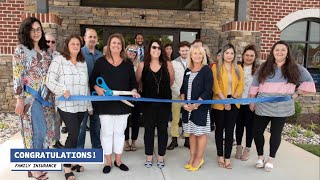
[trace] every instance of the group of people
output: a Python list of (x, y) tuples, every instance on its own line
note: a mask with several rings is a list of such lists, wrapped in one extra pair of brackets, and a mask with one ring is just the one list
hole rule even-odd
[[(54, 136), (60, 124), (55, 116), (55, 108), (68, 130), (68, 136), (64, 148), (84, 148), (87, 121), (90, 116), (90, 132), (92, 148), (102, 148), (105, 160), (102, 173), (109, 173), (113, 165), (123, 171), (130, 170), (122, 161), (123, 150), (135, 152), (138, 135), (140, 114), (142, 114), (144, 129), (145, 167), (149, 168), (153, 166), (155, 128), (157, 128), (158, 145), (157, 168), (164, 168), (166, 149), (171, 150), (178, 146), (180, 112), (182, 116), (182, 124), (185, 140), (184, 146), (190, 148), (190, 156), (184, 167), (190, 171), (197, 171), (205, 163), (204, 156), (208, 140), (207, 136), (213, 129), (215, 123), (215, 137), (217, 152), (217, 164), (222, 168), (232, 169), (231, 158), (234, 130), (236, 134), (237, 149), (235, 159), (248, 160), (253, 138), (256, 145), (258, 156), (256, 167), (271, 171), (276, 153), (280, 145), (282, 131), (286, 118), (294, 114), (294, 98), (300, 94), (316, 91), (312, 77), (305, 68), (295, 63), (291, 55), (290, 48), (286, 42), (280, 41), (274, 44), (266, 61), (258, 67), (258, 52), (253, 45), (246, 46), (242, 54), (242, 61), (239, 65), (236, 59), (236, 51), (232, 44), (224, 45), (217, 63), (209, 63), (208, 51), (200, 40), (190, 43), (183, 40), (178, 47), (180, 56), (173, 60), (171, 45), (164, 45), (158, 40), (152, 40), (144, 47), (142, 34), (136, 34), (136, 44), (131, 44), (126, 47), (123, 36), (117, 33), (110, 36), (103, 54), (95, 48), (97, 41), (97, 32), (93, 29), (87, 29), (83, 38), (78, 35), (71, 35), (64, 41), (63, 50), (59, 53), (50, 49), (50, 44), (55, 43), (52, 39), (46, 38), (40, 21), (30, 16), (20, 24), (18, 38), (20, 43), (13, 54), (13, 75), (14, 93), (17, 100), (15, 112), (19, 115), (21, 131), (25, 148), (47, 148), (54, 143), (59, 142), (59, 137)], [(239, 104), (212, 104), (191, 103), (133, 102), (134, 108), (122, 101), (103, 101), (99, 102), (81, 101), (54, 101), (55, 97), (63, 96), (67, 98), (74, 95), (89, 95), (94, 91), (100, 96), (105, 96), (105, 90), (96, 83), (97, 78), (102, 78), (111, 90), (128, 91), (135, 98), (141, 97), (163, 99), (200, 100), (215, 100), (232, 98), (267, 97), (291, 95), (292, 99), (288, 101), (278, 102)], [(263, 132), (271, 120), (270, 156), (265, 159), (263, 150), (264, 142)], [(73, 171), (84, 172), (84, 167), (79, 165), (64, 164), (64, 173), (67, 180), (76, 179)], [(48, 179), (46, 172), (32, 171), (27, 174), (39, 180)], [(172, 140), (168, 147), (168, 120), (172, 117), (171, 130)], [(244, 127), (246, 128), (246, 146), (242, 146)], [(129, 124), (132, 128), (131, 143), (129, 135)], [(115, 154), (114, 163), (111, 157)]]

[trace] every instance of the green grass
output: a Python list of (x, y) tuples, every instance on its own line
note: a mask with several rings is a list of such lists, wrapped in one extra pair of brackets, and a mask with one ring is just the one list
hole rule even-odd
[(320, 157), (320, 145), (303, 144), (302, 144), (294, 144), (301, 148), (319, 157)]

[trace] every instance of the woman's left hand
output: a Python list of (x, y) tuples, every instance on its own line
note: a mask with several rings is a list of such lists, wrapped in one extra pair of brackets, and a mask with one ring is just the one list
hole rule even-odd
[(136, 98), (140, 98), (141, 97), (139, 93), (138, 94), (137, 90), (133, 89), (135, 90), (132, 90), (132, 94), (133, 92), (132, 97)]
[(93, 115), (93, 110), (91, 110), (89, 111), (88, 112), (89, 115)]

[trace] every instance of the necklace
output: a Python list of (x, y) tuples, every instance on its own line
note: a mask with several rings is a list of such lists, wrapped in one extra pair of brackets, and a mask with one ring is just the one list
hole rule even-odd
[(162, 78), (162, 71), (160, 67), (160, 77), (158, 82), (157, 79), (154, 74), (156, 74), (150, 69), (154, 78), (157, 85), (157, 94), (159, 94), (160, 87), (160, 83)]

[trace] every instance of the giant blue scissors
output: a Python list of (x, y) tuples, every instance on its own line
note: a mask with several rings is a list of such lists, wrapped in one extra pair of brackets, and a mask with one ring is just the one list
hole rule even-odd
[[(104, 95), (107, 96), (112, 96), (129, 95), (133, 95), (133, 92), (131, 91), (123, 91), (111, 90), (107, 85), (102, 77), (98, 77), (96, 80), (96, 84), (100, 87), (104, 89)], [(129, 106), (134, 107), (134, 105), (128, 101), (126, 100), (122, 100), (122, 102)], [(96, 91), (93, 91), (92, 94), (92, 96), (94, 96), (98, 95)]]

